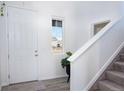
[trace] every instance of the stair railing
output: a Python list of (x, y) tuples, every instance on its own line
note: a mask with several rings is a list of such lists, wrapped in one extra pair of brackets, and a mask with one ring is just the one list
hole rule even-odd
[[(87, 90), (93, 85), (95, 81), (102, 72), (101, 69), (105, 66), (105, 64), (109, 65), (108, 61), (113, 54), (123, 42), (124, 40), (124, 25), (123, 27), (124, 22), (124, 18), (119, 18), (118, 20), (112, 21), (106, 26), (97, 34), (93, 37), (85, 44), (71, 56), (68, 60), (71, 61), (71, 73), (70, 86), (70, 90)], [(101, 72), (99, 72), (100, 70)]]

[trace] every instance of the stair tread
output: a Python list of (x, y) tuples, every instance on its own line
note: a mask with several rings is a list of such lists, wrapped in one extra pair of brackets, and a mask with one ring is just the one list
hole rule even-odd
[[(120, 91), (124, 90), (124, 87), (118, 84), (112, 82), (108, 80), (103, 80), (98, 82), (100, 83), (98, 84), (101, 84), (109, 89), (109, 90), (114, 91)], [(100, 90), (102, 90), (101, 87)]]
[(120, 53), (120, 55), (124, 56), (124, 53)]
[(111, 74), (119, 77), (124, 78), (124, 72), (116, 71), (112, 71), (114, 70), (110, 71), (107, 71), (108, 74)]
[(116, 64), (124, 66), (124, 62), (120, 61), (118, 61), (113, 64)]

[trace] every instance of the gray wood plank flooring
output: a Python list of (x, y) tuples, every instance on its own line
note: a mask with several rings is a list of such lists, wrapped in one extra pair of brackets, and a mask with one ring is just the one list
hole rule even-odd
[(71, 84), (67, 83), (67, 77), (61, 77), (63, 78), (59, 78), (47, 80), (38, 81), (26, 82), (22, 83), (14, 84), (7, 86), (2, 87), (2, 91), (69, 91), (70, 89), (70, 85)]

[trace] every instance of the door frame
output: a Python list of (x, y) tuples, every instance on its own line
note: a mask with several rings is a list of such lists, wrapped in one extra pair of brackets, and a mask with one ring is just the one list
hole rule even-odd
[[(37, 11), (30, 9), (21, 7), (9, 6), (6, 5), (6, 12), (5, 10), (6, 14), (6, 17), (5, 15), (6, 18), (5, 17), (6, 22), (6, 27), (7, 37), (8, 51), (8, 57), (7, 68), (8, 66), (7, 70), (8, 68), (7, 73), (7, 84), (5, 85), (10, 85), (11, 84), (10, 81), (10, 62), (9, 58), (10, 54), (9, 49), (10, 51), (9, 42), (10, 44), (9, 36), (8, 23), (8, 16), (9, 16), (8, 12), (8, 8), (14, 8), (21, 9), (34, 12), (39, 16)], [(39, 75), (40, 77), (39, 72), (39, 63), (38, 56), (36, 59), (37, 63), (36, 61), (37, 65), (37, 79), (35, 79), (39, 81), (40, 79)], [(38, 31), (36, 31), (37, 35), (37, 39), (36, 37), (37, 41), (36, 40), (37, 43), (37, 49), (39, 52), (38, 43)]]

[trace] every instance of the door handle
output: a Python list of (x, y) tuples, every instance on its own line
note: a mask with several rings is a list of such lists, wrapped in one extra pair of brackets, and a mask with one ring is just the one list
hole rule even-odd
[(38, 54), (35, 54), (35, 56), (38, 56)]

